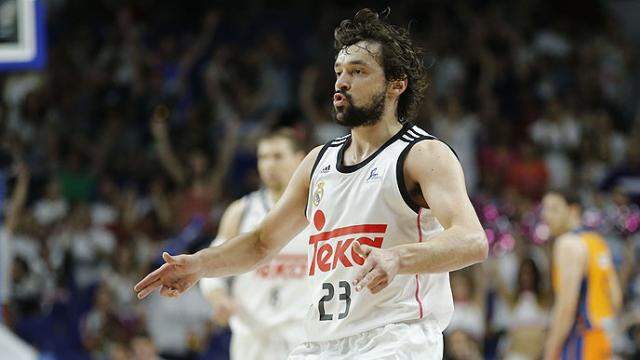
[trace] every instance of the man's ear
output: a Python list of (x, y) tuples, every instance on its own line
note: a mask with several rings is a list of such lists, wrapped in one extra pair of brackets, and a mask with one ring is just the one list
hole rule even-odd
[(403, 79), (401, 80), (395, 80), (391, 82), (390, 93), (396, 96), (397, 97), (401, 95), (406, 89), (408, 85), (408, 81), (407, 79)]

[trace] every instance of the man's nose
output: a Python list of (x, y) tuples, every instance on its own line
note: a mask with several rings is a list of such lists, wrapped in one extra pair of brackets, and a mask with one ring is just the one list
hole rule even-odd
[(335, 84), (335, 88), (336, 92), (338, 91), (342, 91), (347, 92), (350, 88), (350, 84), (346, 75), (344, 71), (337, 79)]

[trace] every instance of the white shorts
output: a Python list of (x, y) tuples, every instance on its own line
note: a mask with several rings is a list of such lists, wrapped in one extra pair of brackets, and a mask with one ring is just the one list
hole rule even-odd
[(287, 359), (288, 355), (296, 344), (291, 344), (281, 337), (277, 336), (262, 336), (259, 334), (245, 334), (239, 335), (232, 333), (230, 349), (230, 360), (280, 360)]
[(376, 360), (380, 359), (391, 360), (441, 360), (443, 356), (443, 337), (441, 332), (429, 329), (423, 320), (419, 322), (411, 322), (390, 324), (353, 336), (325, 342), (306, 342), (296, 347), (289, 356), (288, 360), (326, 360), (341, 359)]

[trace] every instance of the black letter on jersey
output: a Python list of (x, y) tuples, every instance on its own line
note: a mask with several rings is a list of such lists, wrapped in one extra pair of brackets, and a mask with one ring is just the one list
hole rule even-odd
[(333, 319), (333, 318), (332, 314), (326, 314), (325, 311), (324, 302), (329, 301), (333, 298), (334, 294), (334, 288), (332, 284), (330, 283), (323, 283), (322, 288), (327, 290), (330, 292), (329, 293), (321, 298), (318, 305), (320, 316), (320, 321), (329, 321)]
[(340, 281), (339, 283), (339, 287), (344, 288), (345, 292), (344, 293), (339, 295), (339, 300), (345, 300), (346, 304), (344, 312), (340, 314), (339, 315), (338, 319), (342, 319), (346, 317), (347, 317), (348, 314), (350, 309), (351, 301), (350, 295), (351, 295), (350, 285), (349, 282), (345, 281)]
[[(324, 295), (320, 300), (318, 306), (319, 311), (320, 315), (320, 321), (328, 321), (333, 320), (333, 315), (325, 313), (325, 302), (331, 301), (334, 296), (334, 286), (330, 283), (323, 283), (321, 288), (328, 290), (328, 294)], [(339, 287), (344, 289), (344, 293), (339, 295), (339, 300), (344, 300), (346, 303), (344, 312), (339, 314), (338, 319), (342, 319), (348, 316), (350, 308), (351, 302), (351, 291), (350, 284), (346, 281), (339, 281)]]

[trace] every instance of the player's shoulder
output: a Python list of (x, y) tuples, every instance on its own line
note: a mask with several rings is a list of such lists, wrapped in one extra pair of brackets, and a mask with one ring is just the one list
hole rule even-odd
[(308, 153), (303, 161), (303, 165), (307, 170), (310, 173), (312, 170), (317, 164), (317, 163), (326, 149), (326, 144), (324, 145), (319, 145), (315, 147)]
[(459, 168), (460, 166), (457, 156), (447, 144), (434, 137), (426, 138), (426, 137), (415, 141), (408, 150), (404, 166), (411, 174), (414, 170), (420, 173), (429, 172), (439, 173), (443, 171), (448, 171)]
[(315, 160), (315, 159), (322, 150), (326, 145), (326, 144), (324, 145), (319, 145), (315, 146), (312, 150), (308, 152), (307, 157)]
[(453, 155), (454, 158), (458, 158), (455, 152), (450, 146), (440, 139), (417, 126), (410, 123), (404, 125), (401, 138), (405, 142), (409, 143), (409, 151), (408, 156), (434, 159), (445, 158), (449, 158)]
[(587, 251), (587, 248), (580, 234), (573, 232), (569, 232), (560, 236), (556, 239), (553, 247), (556, 254), (561, 256), (570, 254), (570, 256), (574, 256), (585, 255)]
[(410, 151), (409, 155), (414, 154), (418, 155), (422, 157), (433, 158), (455, 158), (455, 155), (452, 150), (447, 144), (440, 140), (434, 137), (426, 138), (416, 140), (416, 143), (412, 147)]
[(235, 200), (229, 204), (226, 210), (225, 211), (225, 216), (229, 216), (233, 218), (239, 217), (243, 214), (247, 201), (248, 197), (252, 194), (249, 194), (245, 196)]

